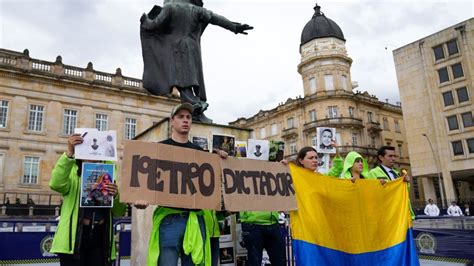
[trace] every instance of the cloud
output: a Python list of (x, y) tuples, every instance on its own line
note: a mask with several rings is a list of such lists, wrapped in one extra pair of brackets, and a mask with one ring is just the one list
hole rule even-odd
[[(297, 72), (297, 66), (300, 61), (299, 48), (302, 29), (313, 15), (314, 0), (248, 0), (240, 1), (204, 0), (205, 7), (234, 21), (247, 23), (255, 27), (246, 37), (209, 24), (202, 38), (202, 50), (205, 79), (210, 106), (207, 115), (220, 124), (256, 114), (261, 109), (270, 109), (289, 98), (303, 94), (301, 77)], [(0, 44), (2, 48), (19, 51), (29, 48), (31, 57), (51, 61), (60, 53), (65, 64), (85, 67), (90, 60), (96, 70), (114, 73), (119, 66), (125, 76), (141, 78), (143, 68), (139, 30), (139, 18), (143, 12), (147, 12), (156, 4), (161, 5), (163, 1), (141, 0), (0, 0)], [(399, 100), (397, 81), (391, 51), (464, 20), (472, 17), (473, 4), (469, 1), (430, 1), (426, 0), (408, 1), (341, 0), (335, 1), (323, 0), (318, 2), (326, 16), (335, 21), (344, 32), (348, 54), (353, 60), (351, 74), (353, 81), (358, 81), (360, 90), (365, 90), (383, 100), (387, 98), (393, 103)]]

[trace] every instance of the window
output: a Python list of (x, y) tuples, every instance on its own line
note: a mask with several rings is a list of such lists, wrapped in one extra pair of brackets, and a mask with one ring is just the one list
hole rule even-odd
[(5, 154), (4, 153), (0, 153), (0, 185), (3, 185), (4, 183), (3, 179), (4, 165)]
[(263, 126), (260, 130), (260, 138), (263, 139), (266, 137), (266, 128), (264, 127)]
[(134, 118), (126, 118), (125, 121), (125, 139), (132, 139), (135, 137), (136, 133), (136, 119)]
[(311, 140), (311, 144), (312, 146), (316, 146), (317, 144), (317, 138), (315, 135)]
[(454, 103), (453, 95), (451, 91), (447, 91), (449, 92), (444, 92), (443, 94), (444, 106), (446, 106), (453, 105)]
[(383, 129), (386, 130), (390, 130), (389, 127), (389, 125), (388, 118), (384, 117), (383, 120)]
[(371, 112), (367, 112), (367, 116), (368, 122), (373, 122), (373, 113)]
[(4, 128), (6, 127), (8, 111), (8, 106), (9, 102), (5, 100), (1, 100), (0, 103), (0, 128)]
[(292, 142), (294, 143), (290, 143), (289, 147), (290, 153), (291, 154), (296, 154), (297, 152), (297, 150), (296, 143)]
[(276, 123), (272, 123), (274, 124), (271, 124), (271, 134), (272, 136), (277, 135), (278, 131), (278, 128)]
[(356, 108), (352, 107), (349, 107), (348, 109), (349, 117), (353, 118), (354, 116), (354, 109)]
[(337, 106), (329, 106), (328, 109), (328, 114), (329, 118), (336, 118), (337, 116)]
[(293, 117), (291, 117), (287, 119), (287, 128), (289, 129), (294, 127), (294, 121)]
[[(108, 116), (105, 114), (96, 114), (96, 128), (100, 131), (107, 131), (108, 129)], [(154, 121), (153, 123), (155, 123)]]
[(440, 84), (441, 83), (449, 81), (449, 78), (447, 68), (445, 67), (446, 68), (442, 68), (438, 70), (439, 80)]
[(336, 133), (336, 142), (338, 145), (342, 145), (343, 144), (342, 141), (341, 137), (341, 133)]
[(471, 154), (473, 154), (474, 152), (474, 138), (471, 138), (466, 140), (468, 148), (468, 152)]
[(448, 125), (449, 130), (455, 130), (459, 129), (459, 127), (457, 117), (458, 116), (455, 115), (447, 117)]
[(343, 90), (347, 90), (348, 88), (348, 80), (347, 76), (343, 75), (342, 78), (342, 86)]
[(463, 88), (460, 88), (456, 90), (457, 92), (458, 102), (460, 103), (464, 102), (469, 101), (469, 97), (468, 95), (467, 88), (465, 87), (461, 87)]
[(461, 113), (464, 128), (465, 128), (469, 127), (474, 126), (473, 121), (472, 113), (471, 112)]
[(444, 57), (443, 45), (439, 45), (435, 47), (433, 47), (433, 49), (435, 57), (435, 59), (436, 61), (444, 58), (445, 56)]
[(458, 49), (457, 42), (454, 38), (454, 40), (452, 40), (448, 42), (447, 41), (448, 54), (451, 55), (457, 54), (459, 52)]
[(310, 112), (309, 110), (310, 121), (312, 122), (316, 121), (317, 117), (316, 119), (316, 112), (315, 110), (311, 110)]
[(399, 157), (402, 158), (403, 157), (402, 144), (398, 144)]
[(75, 127), (76, 129), (77, 116), (77, 112), (76, 110), (66, 109), (64, 110), (64, 114), (63, 121), (64, 119), (63, 126), (63, 134), (68, 135), (74, 134), (73, 133)]
[(352, 133), (352, 144), (353, 146), (357, 146), (357, 144), (358, 134), (356, 133)]
[(401, 132), (399, 122), (398, 120), (394, 120), (394, 122), (395, 132), (401, 133), (399, 132)]
[(326, 90), (334, 90), (333, 77), (332, 75), (325, 75), (324, 77)]
[(44, 108), (43, 106), (35, 105), (30, 105), (29, 115), (28, 130), (32, 131), (41, 132), (42, 130), (43, 114)]
[(309, 79), (309, 83), (310, 91), (311, 93), (315, 93), (317, 90), (317, 86), (316, 79), (314, 77), (310, 77)]
[(457, 155), (462, 155), (464, 154), (463, 150), (462, 143), (461, 141), (454, 141), (452, 142), (451, 142), (453, 150), (453, 154), (456, 156)]
[(456, 63), (458, 64), (455, 64), (451, 66), (453, 74), (453, 77), (454, 79), (459, 78), (464, 76), (464, 75), (461, 63)]
[(39, 167), (39, 162), (40, 158), (38, 157), (31, 156), (27, 156), (24, 158), (23, 169), (23, 174), (22, 183), (25, 184), (37, 184), (38, 179)]

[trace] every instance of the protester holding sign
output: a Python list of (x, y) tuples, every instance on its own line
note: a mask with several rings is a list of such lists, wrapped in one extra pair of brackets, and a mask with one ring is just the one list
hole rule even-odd
[(98, 266), (111, 265), (112, 260), (114, 260), (116, 255), (112, 226), (112, 216), (122, 216), (125, 212), (126, 208), (124, 204), (120, 203), (117, 187), (114, 183), (110, 183), (104, 184), (103, 190), (114, 197), (113, 208), (80, 208), (79, 194), (81, 189), (81, 181), (82, 161), (74, 158), (75, 150), (75, 146), (82, 143), (83, 139), (80, 134), (73, 134), (68, 139), (68, 149), (58, 160), (52, 172), (52, 176), (49, 185), (51, 189), (61, 194), (64, 199), (61, 208), (61, 217), (54, 238), (50, 252), (58, 254), (60, 259), (60, 266), (67, 266), (71, 265), (78, 266)]
[[(181, 266), (200, 264), (211, 265), (210, 235), (206, 233), (204, 218), (203, 219), (204, 211), (197, 209), (192, 209), (161, 207), (157, 207), (153, 215), (153, 226), (150, 238), (148, 252), (148, 265), (157, 265), (161, 266), (178, 265), (178, 258), (181, 257)], [(191, 129), (192, 121), (193, 106), (188, 103), (183, 103), (173, 108), (170, 115), (170, 123), (172, 131), (172, 137), (159, 143), (190, 149), (201, 150), (203, 149), (189, 141), (189, 133)], [(227, 153), (220, 150), (216, 152), (222, 157), (227, 157)]]

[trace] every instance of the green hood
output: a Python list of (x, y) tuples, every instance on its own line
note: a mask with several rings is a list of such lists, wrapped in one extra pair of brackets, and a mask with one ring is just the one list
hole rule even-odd
[(357, 158), (361, 158), (363, 162), (363, 169), (362, 173), (361, 173), (364, 178), (367, 178), (369, 175), (369, 170), (367, 161), (358, 153), (354, 151), (350, 151), (347, 155), (344, 162), (342, 174), (341, 172), (341, 178), (349, 179), (353, 177), (352, 176), (350, 172), (350, 170), (354, 164), (354, 163)]

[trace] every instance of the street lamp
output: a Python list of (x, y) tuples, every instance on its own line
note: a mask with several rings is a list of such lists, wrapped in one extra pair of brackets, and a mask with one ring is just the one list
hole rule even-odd
[(443, 181), (442, 183), (440, 172), (439, 165), (437, 162), (437, 156), (436, 156), (431, 142), (429, 138), (426, 134), (422, 134), (422, 136), (426, 137), (432, 152), (432, 154), (434, 158), (437, 171), (438, 180), (440, 189), (441, 199), (442, 203), (442, 207), (445, 208), (445, 203), (444, 188)]

